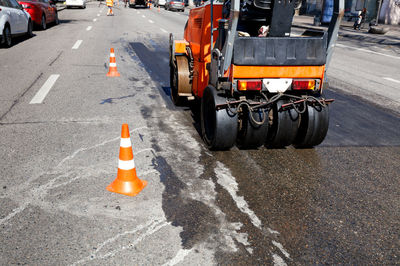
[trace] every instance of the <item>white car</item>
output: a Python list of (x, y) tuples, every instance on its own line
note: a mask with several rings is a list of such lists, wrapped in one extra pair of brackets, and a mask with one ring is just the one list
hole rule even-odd
[(154, 6), (157, 7), (161, 6), (165, 6), (166, 0), (155, 0), (154, 2)]
[(30, 14), (24, 10), (22, 6), (15, 0), (0, 0), (0, 42), (8, 47), (12, 46), (12, 37), (23, 35), (33, 36), (32, 31), (33, 26)]
[(66, 8), (75, 7), (86, 8), (86, 1), (84, 0), (66, 0)]

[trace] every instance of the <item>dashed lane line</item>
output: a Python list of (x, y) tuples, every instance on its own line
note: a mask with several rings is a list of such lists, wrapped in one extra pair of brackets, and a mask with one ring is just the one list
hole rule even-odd
[(395, 79), (393, 79), (389, 77), (383, 77), (383, 79), (393, 82), (398, 83), (400, 83), (400, 81)]
[(160, 28), (161, 31), (165, 33), (168, 33), (168, 31), (164, 30), (166, 29)]
[(97, 14), (98, 18), (100, 15), (101, 14)]
[(146, 16), (144, 15), (142, 15), (142, 18), (146, 18)]
[(380, 55), (396, 59), (399, 59), (400, 61), (400, 57), (396, 56), (394, 56), (382, 53), (376, 52), (369, 50), (361, 48), (354, 47), (341, 44), (336, 44), (337, 47), (346, 48), (355, 49), (353, 50), (361, 51), (374, 54), (379, 55)]
[(90, 31), (92, 28), (92, 26), (88, 26), (86, 29), (86, 31)]
[(52, 74), (43, 85), (32, 99), (30, 102), (30, 104), (38, 104), (42, 103), (44, 99), (47, 95), (56, 82), (60, 75), (58, 74)]
[(83, 41), (84, 40), (80, 40), (76, 41), (76, 42), (72, 48), (73, 49), (78, 49), (81, 44)]
[(150, 23), (154, 23), (154, 21), (150, 20), (147, 21)]
[(94, 20), (93, 18), (93, 22), (96, 22), (97, 21), (96, 17)]

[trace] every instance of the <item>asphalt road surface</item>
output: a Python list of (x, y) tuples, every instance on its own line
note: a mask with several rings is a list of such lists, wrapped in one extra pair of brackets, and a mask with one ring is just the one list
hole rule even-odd
[[(61, 265), (188, 265), (238, 264), (247, 265), (376, 264), (391, 265), (400, 263), (400, 116), (394, 107), (399, 101), (399, 53), (385, 45), (364, 47), (349, 37), (341, 38), (328, 74), (332, 85), (325, 95), (336, 100), (330, 107), (331, 117), (328, 135), (324, 142), (314, 149), (246, 150), (233, 149), (225, 152), (210, 152), (200, 138), (197, 108), (175, 108), (169, 97), (168, 36), (170, 31), (178, 38), (182, 38), (188, 11), (182, 13), (153, 9), (115, 8), (113, 17), (106, 17), (106, 6), (91, 1), (85, 9), (67, 9), (59, 13), (61, 24), (44, 31), (36, 31), (33, 39), (19, 39), (11, 49), (0, 49), (0, 147), (0, 264)], [(138, 177), (149, 182), (146, 188), (135, 198), (109, 192), (104, 188), (115, 179), (117, 171), (121, 123), (129, 123)], [(111, 46), (115, 49), (119, 78), (106, 77)]]

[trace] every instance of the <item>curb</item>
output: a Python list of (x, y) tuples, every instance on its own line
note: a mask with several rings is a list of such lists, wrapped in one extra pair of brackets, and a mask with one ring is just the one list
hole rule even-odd
[[(363, 32), (346, 33), (350, 27), (351, 29), (352, 27), (353, 26), (345, 25), (340, 25), (339, 37), (350, 38), (356, 39), (360, 41), (364, 41), (372, 43), (376, 43), (384, 45), (389, 45), (400, 46), (400, 41), (399, 43), (400, 35), (400, 34), (397, 34), (397, 31), (391, 30), (393, 31), (388, 31), (395, 34), (395, 35), (381, 35), (375, 36), (370, 33), (362, 31)], [(315, 26), (311, 25), (293, 24), (292, 27), (304, 29), (309, 29), (322, 30), (326, 31), (328, 27)]]

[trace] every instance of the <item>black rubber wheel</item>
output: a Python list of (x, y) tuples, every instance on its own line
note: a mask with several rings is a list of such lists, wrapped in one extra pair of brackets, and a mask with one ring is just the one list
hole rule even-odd
[(47, 26), (46, 19), (45, 20), (45, 16), (43, 13), (42, 17), (41, 22), (40, 28), (41, 26), (41, 30), (46, 30)]
[(6, 26), (5, 27), (3, 31), (4, 45), (7, 47), (11, 47), (12, 45), (12, 39), (10, 27), (8, 25)]
[[(257, 111), (250, 112), (246, 106), (246, 110), (243, 110), (241, 124), (240, 128), (238, 132), (237, 140), (236, 145), (241, 149), (252, 149), (257, 148), (263, 145), (267, 136), (269, 124), (268, 123), (268, 110), (264, 110), (264, 113), (261, 109)], [(256, 121), (260, 123), (264, 121), (263, 125), (259, 125), (252, 120), (252, 117)]]
[(55, 14), (55, 19), (54, 24), (57, 25), (59, 24), (59, 20), (58, 13)]
[(296, 148), (310, 148), (319, 145), (326, 137), (329, 125), (329, 107), (315, 106), (317, 107), (308, 106), (306, 112), (301, 115), (300, 124), (299, 128), (298, 133), (293, 143)]
[(33, 37), (33, 23), (30, 19), (28, 23), (27, 36), (28, 38)]
[(293, 109), (288, 110), (284, 111), (280, 111), (282, 105), (289, 102), (288, 100), (279, 100), (274, 104), (269, 116), (270, 121), (270, 125), (266, 143), (267, 148), (283, 148), (292, 144), (297, 134), (299, 121), (299, 114)]
[(201, 103), (201, 126), (203, 138), (209, 149), (214, 150), (229, 150), (235, 143), (237, 135), (238, 119), (237, 114), (233, 114), (226, 109), (218, 110), (215, 109), (216, 105), (226, 103), (226, 98), (218, 95), (217, 90), (211, 86), (207, 86), (204, 91)]

